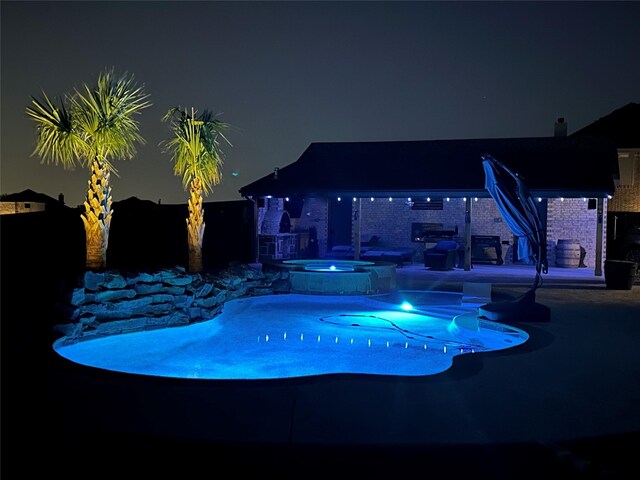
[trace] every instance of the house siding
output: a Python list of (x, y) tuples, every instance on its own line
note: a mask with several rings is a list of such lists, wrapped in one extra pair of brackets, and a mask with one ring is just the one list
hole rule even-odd
[(29, 213), (46, 211), (46, 204), (41, 202), (20, 202), (0, 201), (0, 215), (10, 214)]
[[(549, 265), (556, 265), (556, 251), (559, 240), (570, 240), (577, 241), (586, 252), (584, 263), (589, 268), (595, 268), (597, 235), (597, 209), (588, 209), (589, 203), (587, 199), (549, 199), (547, 206), (547, 238)], [(602, 239), (604, 261), (606, 249), (606, 223), (607, 201), (605, 199), (603, 213), (603, 233)]]
[(621, 174), (620, 185), (618, 185), (612, 198), (609, 202), (609, 211), (614, 212), (631, 212), (640, 213), (640, 149), (620, 149), (618, 152), (620, 169), (623, 174)]

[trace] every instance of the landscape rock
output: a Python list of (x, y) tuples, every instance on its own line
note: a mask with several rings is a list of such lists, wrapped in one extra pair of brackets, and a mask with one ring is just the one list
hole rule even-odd
[(70, 323), (54, 325), (54, 332), (62, 335), (61, 342), (65, 344), (117, 334), (186, 325), (210, 320), (221, 314), (225, 302), (241, 297), (285, 293), (290, 293), (289, 273), (287, 269), (271, 269), (266, 272), (247, 264), (234, 264), (215, 274), (210, 273), (192, 274), (185, 271), (184, 267), (177, 267), (156, 272), (86, 272), (82, 277), (82, 284), (70, 294)]

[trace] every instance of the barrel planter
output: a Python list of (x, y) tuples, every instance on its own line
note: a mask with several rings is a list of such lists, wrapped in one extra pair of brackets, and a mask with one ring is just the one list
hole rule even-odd
[(578, 240), (559, 239), (556, 248), (556, 264), (558, 267), (569, 268), (578, 268), (580, 263), (580, 244)]
[(631, 290), (635, 280), (637, 265), (635, 262), (620, 260), (606, 260), (604, 266), (604, 267), (606, 289), (623, 290)]

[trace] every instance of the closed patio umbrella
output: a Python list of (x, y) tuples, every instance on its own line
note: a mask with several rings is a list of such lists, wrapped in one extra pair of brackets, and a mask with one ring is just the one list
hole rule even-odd
[[(535, 291), (542, 283), (541, 273), (548, 273), (548, 266), (546, 244), (546, 234), (534, 199), (519, 175), (494, 158), (486, 153), (482, 158), (485, 175), (485, 187), (495, 202), (502, 217), (512, 231), (518, 238), (518, 259), (530, 263), (535, 263), (536, 275), (532, 289), (516, 302), (513, 307), (522, 302), (535, 302)], [(486, 306), (482, 309), (487, 313), (492, 311), (491, 307)], [(532, 312), (526, 312), (528, 317)], [(497, 308), (497, 312), (503, 309)]]
[(533, 287), (536, 288), (541, 279), (540, 272), (548, 273), (548, 266), (546, 246), (546, 235), (535, 201), (520, 177), (503, 164), (489, 155), (484, 155), (482, 158), (485, 175), (485, 187), (495, 202), (501, 215), (511, 230), (518, 238), (518, 259), (526, 262), (536, 264), (536, 280)]

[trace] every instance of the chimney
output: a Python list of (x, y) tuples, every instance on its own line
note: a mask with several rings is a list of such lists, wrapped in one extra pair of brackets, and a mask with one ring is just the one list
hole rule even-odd
[(58, 201), (60, 205), (64, 205), (65, 204), (64, 200), (64, 196), (61, 192), (58, 196)]
[(555, 123), (554, 134), (555, 137), (566, 137), (567, 135), (567, 124), (564, 118), (565, 117), (559, 117), (556, 121)]

